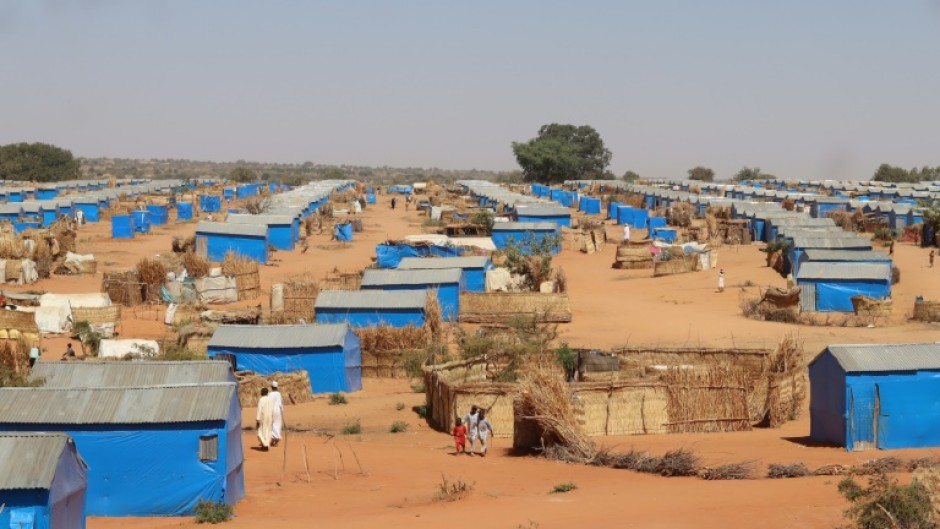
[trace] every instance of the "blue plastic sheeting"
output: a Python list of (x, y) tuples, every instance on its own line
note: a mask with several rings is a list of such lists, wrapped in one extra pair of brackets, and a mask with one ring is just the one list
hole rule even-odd
[(203, 234), (196, 232), (197, 241), (201, 237), (206, 239), (207, 259), (216, 262), (223, 261), (226, 253), (231, 251), (242, 256), (255, 260), (262, 264), (266, 264), (268, 257), (268, 249), (266, 237), (256, 237), (241, 235), (215, 234)]
[(376, 262), (380, 268), (397, 268), (402, 258), (409, 257), (427, 257), (431, 256), (442, 257), (457, 257), (463, 255), (464, 250), (460, 248), (447, 246), (429, 245), (385, 244), (380, 244), (376, 246)]
[(634, 224), (634, 219), (636, 208), (629, 206), (619, 205), (616, 211), (616, 216), (617, 224), (625, 224), (630, 225), (632, 228)]
[(11, 203), (18, 203), (24, 201), (24, 193), (17, 191), (11, 191), (7, 197), (7, 201)]
[(561, 196), (564, 191), (561, 189), (553, 188), (549, 188), (549, 199), (557, 202), (560, 202)]
[(295, 233), (293, 222), (292, 224), (268, 225), (268, 242), (277, 249), (290, 251), (293, 250), (295, 239), (294, 233)]
[(766, 241), (765, 226), (766, 225), (765, 220), (761, 219), (752, 219), (751, 224), (753, 232), (753, 240), (758, 241)]
[(551, 249), (551, 253), (555, 254), (560, 251), (559, 240), (555, 231), (510, 230), (508, 231), (494, 231), (491, 238), (497, 249), (503, 250), (510, 246), (514, 246), (518, 248), (521, 254), (526, 255), (534, 254), (537, 248), (548, 244), (547, 239), (554, 239), (555, 244)]
[(18, 213), (10, 213), (8, 214), (0, 214), (0, 220), (7, 221), (12, 223), (16, 221), (20, 216), (20, 214)]
[(890, 279), (880, 282), (848, 280), (798, 280), (798, 284), (815, 283), (816, 295), (816, 311), (821, 312), (853, 312), (854, 308), (850, 298), (857, 295), (868, 296), (877, 299), (890, 298)]
[(132, 214), (135, 231), (146, 233), (150, 231), (150, 213), (147, 211), (133, 211)]
[(377, 200), (375, 195), (376, 194), (370, 193), (366, 195), (366, 203), (369, 204), (376, 204)]
[(221, 206), (222, 202), (221, 197), (217, 196), (209, 195), (203, 195), (199, 197), (200, 203), (200, 208), (203, 212), (210, 213), (217, 212), (221, 211)]
[(192, 220), (193, 216), (193, 204), (190, 202), (180, 202), (177, 206), (177, 220), (180, 221), (188, 220)]
[(646, 204), (648, 209), (654, 209), (656, 205), (656, 197), (655, 197), (651, 195), (646, 195), (644, 198)]
[(0, 505), (5, 506), (0, 512), (0, 528), (8, 528), (54, 529), (67, 528), (84, 529), (85, 525), (84, 511), (87, 485), (87, 471), (73, 445), (67, 445), (60, 457), (49, 489), (36, 489), (4, 490), (0, 491)]
[(134, 236), (134, 227), (132, 217), (128, 215), (112, 216), (112, 238), (132, 239)]
[[(243, 496), (240, 410), (237, 399), (233, 398), (234, 408), (228, 421), (211, 421), (176, 424), (115, 425), (3, 424), (2, 429), (10, 431), (32, 431), (65, 432), (73, 438), (80, 454), (88, 466), (88, 484), (84, 514), (91, 516), (189, 516), (200, 499), (233, 504)], [(218, 460), (200, 462), (198, 450), (201, 436), (218, 436)], [(229, 441), (228, 425), (234, 421), (239, 426), (234, 435), (239, 439)], [(226, 489), (233, 485), (241, 487), (241, 494), (236, 491), (229, 495)], [(238, 449), (237, 457), (227, 457), (233, 448)], [(232, 461), (238, 463), (237, 467), (227, 468)]]
[(334, 238), (338, 241), (344, 242), (348, 242), (353, 240), (353, 227), (351, 223), (338, 223), (334, 225)]
[(633, 216), (633, 221), (631, 227), (639, 229), (644, 229), (647, 227), (647, 223), (649, 216), (649, 211), (644, 209), (634, 209)]
[[(55, 199), (58, 194), (58, 189), (38, 189), (36, 195), (37, 200), (48, 200)], [(0, 527), (2, 527), (2, 524), (0, 524)]]
[(607, 213), (608, 211), (608, 219), (618, 220), (618, 214), (619, 208), (624, 204), (617, 202), (611, 202), (608, 205)]
[(581, 197), (579, 203), (579, 210), (587, 214), (601, 214), (601, 202), (599, 198), (591, 197)]
[(96, 223), (100, 221), (100, 210), (99, 205), (96, 201), (95, 203), (87, 203), (75, 204), (75, 209), (83, 212), (86, 223)]
[(651, 232), (651, 238), (663, 240), (665, 242), (670, 243), (675, 241), (677, 237), (677, 232), (675, 229), (665, 228), (654, 228)]
[(361, 369), (361, 353), (358, 336), (349, 331), (344, 347), (297, 349), (260, 349), (256, 350), (246, 349), (209, 347), (208, 356), (212, 358), (219, 354), (229, 354), (235, 356), (236, 370), (249, 370), (265, 376), (280, 373), (302, 370), (308, 373), (313, 393), (351, 392), (362, 390)]
[(40, 222), (17, 222), (13, 224), (14, 228), (15, 234), (19, 234), (28, 229), (40, 229)]
[(923, 372), (913, 376), (877, 377), (897, 380), (885, 380), (877, 383), (878, 408), (879, 413), (875, 421), (876, 429), (877, 449), (923, 448), (940, 446), (940, 429), (936, 426), (940, 421), (940, 379), (937, 372)]
[(424, 325), (425, 321), (424, 311), (420, 309), (383, 309), (367, 308), (345, 309), (317, 308), (316, 313), (316, 323), (346, 323), (355, 328), (371, 327), (383, 325), (398, 328), (411, 325), (420, 327)]
[(393, 185), (388, 187), (388, 193), (410, 194), (413, 190), (412, 186), (406, 185)]
[(150, 223), (155, 226), (167, 224), (168, 220), (168, 210), (167, 206), (150, 204), (152, 205), (147, 205), (147, 210), (150, 214)]
[(372, 287), (368, 286), (362, 286), (361, 290), (405, 291), (427, 291), (432, 289), (436, 289), (436, 295), (441, 310), (442, 320), (449, 322), (457, 322), (459, 314), (459, 294), (464, 284), (450, 283), (442, 284), (410, 285), (385, 285)]
[(517, 222), (552, 222), (559, 226), (570, 227), (571, 225), (571, 219), (570, 215), (517, 215)]
[(225, 201), (230, 201), (234, 200), (235, 196), (235, 193), (233, 189), (225, 188), (227, 189), (223, 189), (223, 196)]
[(658, 228), (665, 228), (667, 225), (667, 219), (664, 217), (654, 217), (652, 216), (648, 218), (647, 227), (651, 230)]
[(847, 443), (847, 439), (846, 374), (832, 355), (827, 350), (809, 365), (810, 395), (810, 437), (813, 441), (850, 447)]

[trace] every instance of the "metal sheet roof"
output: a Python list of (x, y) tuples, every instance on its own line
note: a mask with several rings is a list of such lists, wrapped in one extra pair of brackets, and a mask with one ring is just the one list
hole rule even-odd
[(243, 214), (232, 214), (227, 216), (226, 222), (233, 224), (241, 224), (276, 225), (287, 225), (292, 224), (296, 217), (289, 215), (283, 215), (263, 214), (259, 215)]
[(571, 213), (570, 209), (562, 206), (542, 205), (521, 205), (516, 208), (517, 215), (522, 216), (570, 216)]
[(337, 291), (322, 291), (318, 294), (315, 305), (316, 309), (326, 308), (337, 309), (425, 309), (427, 302), (427, 294), (422, 291), (384, 291), (380, 290), (360, 291)]
[(827, 349), (846, 372), (866, 372), (905, 371), (931, 369), (940, 369), (940, 343), (924, 343), (920, 344), (860, 344), (854, 345), (848, 344), (830, 345)]
[(362, 279), (361, 286), (366, 287), (397, 285), (431, 285), (459, 283), (464, 272), (458, 268), (444, 268), (428, 270), (390, 270), (366, 269)]
[(886, 253), (873, 250), (842, 250), (820, 249), (806, 249), (805, 254), (810, 261), (892, 261), (891, 257)]
[(465, 257), (407, 257), (402, 259), (398, 267), (399, 270), (420, 270), (450, 268), (485, 268), (488, 262), (488, 258), (484, 256), (467, 256)]
[(807, 248), (830, 249), (844, 249), (848, 248), (867, 249), (871, 249), (872, 245), (870, 240), (859, 238), (847, 238), (841, 237), (833, 238), (794, 236), (794, 247), (801, 249)]
[(238, 236), (267, 237), (268, 231), (267, 225), (255, 224), (246, 224), (199, 221), (195, 230), (197, 234), (240, 235)]
[(890, 280), (891, 274), (891, 264), (885, 263), (826, 262), (817, 262), (809, 261), (800, 266), (797, 279), (813, 279), (876, 280)]
[(214, 383), (197, 385), (156, 386), (133, 388), (0, 388), (0, 424), (150, 424), (226, 420), (232, 398), (236, 398), (236, 383)]
[(230, 362), (221, 361), (130, 361), (126, 362), (108, 361), (94, 361), (76, 362), (40, 361), (31, 369), (30, 380), (44, 380), (43, 387), (51, 388), (112, 387), (139, 387), (159, 385), (192, 384), (235, 381)]
[(227, 347), (261, 349), (298, 348), (316, 348), (342, 346), (349, 332), (347, 324), (313, 324), (311, 325), (222, 325), (214, 333), (208, 345), (212, 347)]
[(63, 451), (70, 441), (68, 436), (64, 434), (26, 433), (21, 434), (5, 433), (0, 435), (0, 490), (31, 489), (50, 489)]
[(558, 225), (553, 222), (498, 222), (493, 225), (493, 231), (517, 231), (540, 230), (550, 230), (554, 231), (558, 229)]

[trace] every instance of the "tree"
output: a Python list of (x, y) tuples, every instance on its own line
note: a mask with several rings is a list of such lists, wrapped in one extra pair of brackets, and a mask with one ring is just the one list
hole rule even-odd
[(229, 179), (235, 182), (243, 182), (245, 183), (257, 181), (257, 175), (255, 171), (247, 167), (241, 166), (237, 166), (230, 171)]
[(751, 168), (745, 166), (732, 178), (736, 181), (763, 180), (773, 179), (774, 175), (767, 174), (762, 172), (760, 167), (755, 167)]
[(940, 166), (933, 168), (925, 166), (920, 169), (913, 168), (909, 171), (901, 167), (897, 167), (886, 164), (881, 164), (872, 177), (872, 181), (891, 182), (905, 182), (914, 183), (924, 181), (932, 181), (940, 178)]
[(601, 178), (610, 162), (611, 153), (605, 146), (598, 132), (591, 126), (576, 126), (568, 124), (551, 124), (540, 127), (537, 137), (525, 142), (512, 142), (512, 148), (518, 163), (522, 169), (525, 180), (532, 182), (562, 182), (568, 179), (592, 179)]
[(38, 182), (50, 182), (75, 179), (81, 177), (79, 161), (75, 160), (71, 152), (56, 146), (42, 143), (17, 143), (0, 146), (0, 179), (33, 181)]
[(701, 166), (694, 167), (696, 168), (688, 170), (688, 176), (690, 180), (694, 180), (706, 182), (713, 182), (715, 173), (712, 169)]
[(622, 180), (629, 182), (634, 182), (640, 179), (640, 175), (632, 170), (628, 170), (623, 174)]

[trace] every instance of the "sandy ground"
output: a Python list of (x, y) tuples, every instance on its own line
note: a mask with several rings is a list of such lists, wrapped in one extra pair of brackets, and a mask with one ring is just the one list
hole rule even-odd
[[(407, 381), (365, 379), (363, 391), (348, 396), (349, 405), (329, 406), (325, 398), (287, 408), (286, 419), (290, 427), (306, 431), (288, 435), (287, 444), (266, 453), (246, 449), (246, 499), (239, 503), (231, 527), (274, 525), (284, 529), (316, 527), (435, 527), (556, 528), (587, 527), (710, 528), (745, 526), (827, 528), (839, 525), (845, 504), (836, 491), (836, 477), (710, 483), (696, 478), (663, 478), (626, 471), (570, 465), (510, 454), (508, 439), (497, 439), (488, 458), (453, 456), (450, 436), (433, 430), (410, 409), (423, 402), (423, 395), (412, 392)], [(555, 260), (567, 273), (574, 322), (561, 328), (561, 338), (576, 346), (605, 348), (624, 344), (773, 346), (788, 331), (804, 340), (809, 357), (831, 343), (936, 341), (936, 326), (906, 322), (916, 296), (940, 299), (939, 271), (927, 268), (927, 251), (899, 243), (895, 255), (903, 280), (894, 288), (895, 315), (892, 321), (874, 328), (810, 327), (751, 321), (740, 316), (741, 296), (756, 295), (757, 287), (740, 287), (748, 281), (758, 285), (785, 286), (785, 281), (766, 267), (758, 245), (721, 249), (719, 263), (726, 273), (728, 289), (716, 292), (716, 271), (653, 279), (649, 271), (613, 270), (614, 245), (592, 255), (565, 251)], [(810, 466), (859, 462), (883, 453), (848, 453), (837, 448), (808, 446), (809, 423), (805, 415), (777, 430), (762, 429), (732, 434), (663, 435), (601, 438), (598, 442), (621, 449), (638, 448), (657, 454), (680, 447), (692, 449), (710, 465), (743, 460), (753, 461), (762, 476), (767, 464), (801, 461)], [(366, 229), (349, 246), (329, 242), (329, 233), (312, 237), (308, 252), (277, 252), (271, 265), (262, 268), (262, 299), (244, 303), (267, 306), (271, 284), (304, 272), (319, 277), (334, 269), (354, 271), (371, 263), (376, 242), (420, 232), (421, 219), (414, 211), (390, 210), (384, 197), (362, 214)], [(169, 251), (173, 235), (192, 235), (195, 223), (171, 224), (130, 241), (111, 241), (109, 222), (82, 227), (78, 251), (97, 255), (98, 277), (57, 277), (15, 290), (58, 292), (99, 292), (101, 271), (128, 269), (144, 256)], [(163, 324), (163, 308), (126, 309), (121, 333), (126, 337), (159, 338), (170, 334)], [(149, 519), (90, 519), (89, 528), (160, 528), (194, 524), (188, 517)], [(434, 499), (442, 478), (472, 484), (473, 491), (461, 501), (444, 502)], [(44, 358), (57, 359), (69, 337), (44, 338)], [(360, 420), (362, 435), (337, 435), (346, 423)], [(554, 485), (573, 481), (578, 489), (566, 494), (548, 494)], [(410, 425), (406, 433), (388, 433), (391, 423), (402, 419)], [(902, 457), (919, 457), (940, 452), (920, 450), (891, 453)], [(245, 409), (245, 424), (253, 423), (254, 409)], [(245, 432), (246, 447), (255, 445), (252, 432)], [(620, 230), (608, 227), (612, 237)]]

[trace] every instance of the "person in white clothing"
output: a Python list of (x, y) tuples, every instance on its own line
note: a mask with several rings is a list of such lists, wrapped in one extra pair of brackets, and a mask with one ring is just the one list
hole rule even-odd
[(468, 454), (472, 455), (475, 449), (475, 444), (478, 437), (477, 425), (479, 414), (478, 407), (473, 404), (469, 413), (463, 418), (463, 424), (467, 427), (467, 431), (469, 435), (470, 445)]
[(273, 446), (277, 446), (278, 442), (280, 441), (283, 424), (283, 404), (282, 395), (279, 391), (277, 381), (273, 381), (270, 393), (269, 395), (274, 404), (273, 414), (274, 413), (271, 436), (272, 437), (271, 444)]
[(260, 448), (263, 452), (268, 450), (272, 439), (272, 431), (274, 412), (274, 403), (269, 394), (267, 388), (261, 388), (261, 397), (258, 402), (257, 406), (256, 423), (257, 436), (260, 443)]
[(491, 423), (485, 416), (485, 410), (479, 410), (478, 419), (476, 426), (477, 435), (481, 443), (481, 450), (480, 455), (485, 457), (487, 452), (488, 446), (487, 440), (489, 435), (493, 433), (493, 429)]
[(725, 278), (724, 273), (722, 268), (719, 272), (718, 279), (718, 290), (719, 292), (723, 292), (725, 287)]
[(629, 225), (624, 225), (623, 232), (623, 241), (629, 241), (631, 232), (630, 227)]

